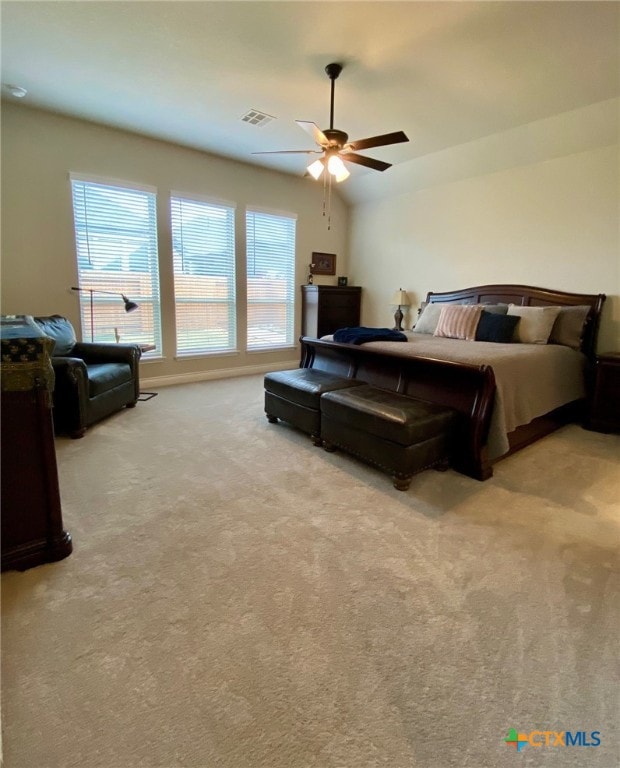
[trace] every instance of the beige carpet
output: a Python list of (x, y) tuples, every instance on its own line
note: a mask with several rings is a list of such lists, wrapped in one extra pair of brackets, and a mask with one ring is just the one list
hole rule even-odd
[[(463, 768), (506, 766), (617, 766), (620, 760), (618, 560), (620, 513), (620, 437), (587, 432), (573, 425), (497, 465), (495, 478), (483, 484), (452, 472), (420, 474), (406, 493), (395, 492), (386, 476), (342, 454), (327, 454), (289, 426), (268, 424), (263, 414), (262, 376), (163, 388), (158, 396), (93, 428), (82, 441), (57, 441), (65, 525), (74, 537), (75, 552), (63, 562), (3, 575), (2, 689), (5, 768)], [(512, 726), (520, 731), (601, 731), (600, 747), (526, 747), (519, 753), (503, 742)]]

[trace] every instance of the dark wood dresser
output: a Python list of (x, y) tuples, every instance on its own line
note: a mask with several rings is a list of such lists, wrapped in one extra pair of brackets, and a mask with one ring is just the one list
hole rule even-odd
[(334, 333), (337, 329), (347, 327), (356, 327), (360, 325), (361, 298), (361, 286), (342, 286), (302, 285), (302, 335), (319, 338), (326, 335)]
[(620, 431), (620, 352), (611, 352), (597, 356), (595, 365), (594, 382), (587, 423), (589, 429), (602, 432), (611, 432)]
[(43, 334), (30, 318), (22, 317), (2, 317), (1, 322), (2, 371), (1, 417), (1, 568), (23, 570), (43, 563), (62, 559), (72, 552), (71, 537), (63, 528), (54, 439), (52, 412), (53, 371), (49, 355), (54, 342)]

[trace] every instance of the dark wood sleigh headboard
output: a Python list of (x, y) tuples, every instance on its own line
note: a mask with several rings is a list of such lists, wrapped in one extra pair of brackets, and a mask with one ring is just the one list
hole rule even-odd
[(572, 293), (531, 286), (519, 285), (494, 285), (476, 286), (469, 288), (446, 292), (428, 292), (426, 299), (427, 303), (489, 304), (500, 303), (511, 303), (523, 306), (567, 306), (590, 305), (590, 310), (586, 319), (580, 350), (590, 359), (594, 359), (601, 311), (606, 298), (605, 294), (590, 294)]

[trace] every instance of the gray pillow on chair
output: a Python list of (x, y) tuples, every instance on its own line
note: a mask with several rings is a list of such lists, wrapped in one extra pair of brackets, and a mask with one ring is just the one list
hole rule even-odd
[(71, 352), (77, 341), (72, 324), (65, 318), (59, 315), (54, 315), (43, 317), (34, 317), (35, 321), (45, 335), (52, 339), (55, 343), (51, 356), (70, 356)]

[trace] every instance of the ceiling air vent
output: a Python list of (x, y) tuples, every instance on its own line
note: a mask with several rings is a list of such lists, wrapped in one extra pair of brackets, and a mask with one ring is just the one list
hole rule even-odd
[(241, 121), (254, 125), (259, 126), (263, 126), (275, 119), (275, 117), (259, 111), (260, 110), (252, 109), (245, 114), (241, 117)]

